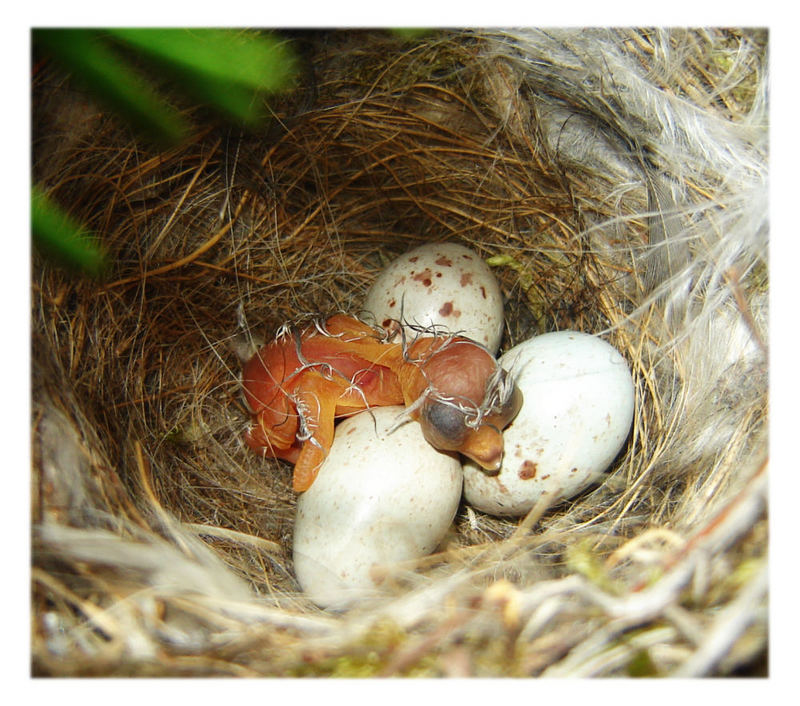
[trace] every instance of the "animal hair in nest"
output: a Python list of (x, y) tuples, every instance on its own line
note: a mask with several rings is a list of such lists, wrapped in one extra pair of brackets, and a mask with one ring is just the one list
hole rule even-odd
[[(697, 676), (765, 673), (767, 636), (767, 36), (764, 30), (700, 29), (436, 31), (414, 40), (379, 31), (306, 32), (295, 40), (307, 63), (298, 89), (271, 101), (272, 122), (257, 133), (219, 125), (188, 105), (198, 130), (184, 145), (158, 153), (48, 64), (33, 79), (33, 177), (100, 237), (114, 259), (105, 281), (83, 280), (34, 257), (32, 273), (32, 670), (35, 675), (428, 676)], [(250, 453), (241, 440), (248, 419), (240, 391), (240, 359), (298, 315), (357, 310), (373, 278), (393, 257), (423, 242), (459, 241), (493, 263), (507, 303), (503, 349), (542, 332), (571, 328), (600, 335), (619, 349), (631, 366), (636, 386), (635, 420), (629, 441), (603, 480), (566, 503), (536, 506), (525, 519), (494, 518), (461, 505), (450, 534), (433, 555), (386, 572), (383, 597), (342, 612), (322, 611), (305, 598), (294, 579), (291, 558), (294, 504), (290, 465)]]

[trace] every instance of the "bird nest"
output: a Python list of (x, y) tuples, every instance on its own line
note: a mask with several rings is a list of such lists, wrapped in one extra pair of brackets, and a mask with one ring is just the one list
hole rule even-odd
[[(308, 32), (297, 38), (307, 64), (302, 86), (272, 103), (272, 122), (260, 132), (240, 132), (192, 108), (197, 131), (187, 143), (165, 152), (149, 148), (49, 65), (40, 66), (33, 85), (33, 177), (99, 236), (114, 262), (103, 281), (81, 279), (34, 257), (32, 272), (32, 670), (35, 675), (308, 676), (693, 676), (767, 673), (767, 35), (759, 30), (606, 30), (433, 32), (414, 41), (384, 32)], [(300, 592), (290, 559), (295, 505), (290, 464), (250, 453), (242, 441), (248, 418), (240, 389), (240, 352), (300, 315), (358, 310), (371, 281), (393, 257), (421, 243), (444, 240), (466, 244), (493, 265), (506, 301), (503, 349), (540, 333), (568, 328), (600, 335), (619, 350), (630, 364), (636, 388), (634, 424), (627, 444), (601, 481), (566, 503), (536, 506), (525, 518), (494, 518), (462, 504), (449, 533), (433, 555), (387, 570), (382, 596), (339, 613), (318, 608)]]

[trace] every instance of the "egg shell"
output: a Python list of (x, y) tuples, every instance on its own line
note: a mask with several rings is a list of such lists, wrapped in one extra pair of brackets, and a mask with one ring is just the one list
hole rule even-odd
[(372, 567), (419, 558), (433, 552), (452, 523), (460, 501), (462, 489), (461, 465), (456, 455), (437, 451), (425, 441), (418, 422), (408, 421), (389, 433), (404, 408), (397, 406), (388, 406), (362, 412), (344, 420), (337, 426), (332, 447), (312, 486), (298, 497), (293, 549), (295, 573), (302, 589), (316, 603), (325, 608), (342, 609), (359, 600), (378, 594), (379, 588), (371, 574)]
[(573, 496), (597, 480), (612, 462), (626, 441), (632, 423), (634, 404), (634, 385), (627, 362), (614, 347), (599, 338), (581, 332), (561, 331), (542, 335), (524, 342), (511, 349), (500, 358), (500, 365), (514, 375), (523, 396), (523, 403), (519, 414), (504, 432), (504, 456), (499, 473), (492, 477), (471, 462), (464, 464), (464, 497), (472, 507), (493, 515), (516, 516), (526, 514), (544, 494), (549, 494), (551, 505)]
[(466, 247), (455, 243), (431, 243), (416, 248), (398, 257), (383, 270), (370, 289), (364, 303), (365, 316), (372, 315), (379, 326), (392, 319), (425, 327), (433, 325), (444, 326), (449, 332), (458, 332), (482, 344), (495, 355), (499, 347), (503, 329), (503, 300), (499, 285), (493, 273), (477, 253)]

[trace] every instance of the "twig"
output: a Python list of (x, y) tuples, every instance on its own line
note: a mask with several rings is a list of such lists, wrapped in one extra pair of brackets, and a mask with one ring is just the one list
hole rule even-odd
[(195, 523), (183, 523), (183, 526), (191, 530), (201, 536), (207, 536), (232, 542), (239, 544), (249, 545), (267, 552), (277, 554), (281, 554), (283, 550), (280, 544), (258, 537), (226, 528)]
[(765, 561), (756, 575), (733, 601), (719, 612), (697, 651), (679, 667), (675, 670), (671, 676), (682, 678), (708, 675), (731, 648), (738, 638), (756, 617), (756, 612), (768, 591), (769, 571)]

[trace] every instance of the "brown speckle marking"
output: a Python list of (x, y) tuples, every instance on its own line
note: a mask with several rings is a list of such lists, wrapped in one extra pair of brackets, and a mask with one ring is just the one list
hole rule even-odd
[(480, 286), (480, 290), (483, 298), (486, 299), (487, 297), (486, 291), (484, 286)]
[(414, 263), (418, 262), (419, 256), (413, 256), (409, 258), (409, 262)]
[(453, 303), (450, 301), (444, 304), (439, 310), (439, 314), (444, 317), (451, 315), (453, 311)]
[(430, 269), (426, 268), (425, 270), (413, 276), (413, 279), (422, 283), (425, 287), (430, 287), (432, 283), (432, 274)]
[(518, 475), (521, 480), (527, 480), (532, 479), (536, 476), (537, 468), (537, 464), (531, 461), (526, 459), (523, 463), (518, 472)]
[(389, 302), (388, 306), (391, 308), (395, 307), (396, 305), (396, 301), (397, 300), (393, 299)]
[(473, 277), (472, 273), (461, 273), (460, 284), (463, 287), (470, 285), (472, 282)]
[(570, 471), (570, 473), (575, 473), (579, 470), (575, 467), (573, 467)]
[(442, 254), (435, 262), (437, 265), (445, 267), (452, 267), (452, 260)]

